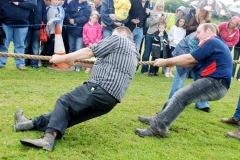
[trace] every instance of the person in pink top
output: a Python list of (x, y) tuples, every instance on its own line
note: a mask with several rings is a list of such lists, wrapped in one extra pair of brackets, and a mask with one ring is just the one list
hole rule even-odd
[(224, 22), (219, 25), (219, 33), (221, 37), (226, 43), (230, 50), (231, 51), (233, 46), (237, 44), (239, 39), (239, 32), (240, 18), (237, 16), (233, 16), (228, 22)]
[[(92, 11), (92, 14), (91, 12), (89, 22), (86, 23), (83, 28), (83, 41), (85, 45), (86, 47), (87, 45), (87, 47), (95, 44), (99, 42), (102, 38), (102, 28), (100, 24), (98, 23), (99, 13), (96, 11)], [(91, 68), (86, 68), (85, 73), (87, 73), (91, 72)]]

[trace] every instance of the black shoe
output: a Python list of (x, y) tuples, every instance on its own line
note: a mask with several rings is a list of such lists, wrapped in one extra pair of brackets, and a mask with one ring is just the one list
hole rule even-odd
[(153, 73), (149, 73), (148, 76), (151, 77), (153, 76)]
[(206, 112), (210, 113), (208, 112), (210, 112), (210, 108), (208, 107), (204, 107), (206, 108), (199, 108), (199, 110)]
[(150, 128), (142, 129), (137, 128), (135, 131), (135, 133), (141, 137), (150, 136), (154, 136)]
[(140, 121), (146, 124), (150, 124), (152, 121), (152, 117), (148, 117), (140, 116), (138, 117), (139, 121)]
[(154, 73), (154, 76), (159, 76), (159, 73)]
[(15, 121), (15, 125), (16, 124), (24, 122), (30, 121), (30, 120), (26, 118), (23, 114), (23, 110), (22, 109), (18, 109), (15, 113), (14, 117)]
[(55, 148), (54, 147), (55, 136), (49, 133), (45, 133), (45, 134), (43, 138), (33, 140), (29, 139), (24, 139), (20, 140), (21, 144), (28, 146), (34, 147), (41, 148), (45, 150), (51, 151)]

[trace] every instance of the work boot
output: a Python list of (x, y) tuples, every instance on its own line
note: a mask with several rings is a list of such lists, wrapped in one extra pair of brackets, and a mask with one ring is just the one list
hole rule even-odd
[(149, 128), (151, 127), (145, 129), (141, 129), (137, 128), (135, 131), (135, 133), (141, 137), (150, 136), (154, 136), (151, 129)]
[(35, 128), (33, 124), (32, 120), (30, 120), (20, 123), (16, 123), (18, 124), (14, 125), (14, 129), (16, 132), (21, 131), (31, 130)]
[(221, 121), (222, 122), (229, 124), (232, 124), (240, 126), (240, 120), (233, 117), (229, 118), (222, 118)]
[(225, 136), (238, 139), (239, 141), (240, 139), (240, 128), (239, 126), (238, 130), (237, 130), (233, 132), (227, 132)]
[(140, 121), (146, 124), (150, 124), (152, 121), (152, 117), (148, 117), (140, 116), (138, 117), (139, 121)]
[(15, 121), (15, 125), (16, 124), (28, 121), (30, 120), (26, 118), (23, 114), (23, 110), (22, 109), (18, 109), (15, 113), (14, 117)]
[(24, 139), (20, 140), (21, 144), (28, 146), (34, 147), (41, 148), (45, 150), (51, 151), (55, 148), (54, 147), (55, 136), (49, 133), (45, 133), (45, 134), (43, 138), (33, 140), (29, 139)]

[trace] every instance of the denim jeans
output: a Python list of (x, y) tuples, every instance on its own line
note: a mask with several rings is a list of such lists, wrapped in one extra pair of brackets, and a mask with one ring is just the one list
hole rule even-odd
[(134, 28), (134, 30), (132, 32), (134, 42), (136, 46), (138, 52), (139, 52), (141, 44), (141, 43), (143, 36), (143, 28)]
[[(96, 84), (92, 83), (84, 83), (83, 85), (78, 87), (72, 91), (60, 97), (57, 101), (53, 111), (48, 114), (43, 114), (38, 117), (34, 118), (33, 123), (37, 130), (48, 132), (58, 131), (58, 138), (62, 137), (66, 129), (75, 125), (93, 118), (98, 117), (107, 113), (115, 107), (118, 102), (115, 98), (106, 91)], [(92, 89), (93, 88), (96, 90), (92, 91)]]
[(240, 95), (239, 97), (237, 107), (233, 117), (239, 119), (240, 121)]
[(112, 35), (112, 29), (106, 28), (104, 29), (103, 30), (103, 38), (105, 38)]
[[(175, 92), (184, 87), (184, 83), (187, 78), (188, 74), (188, 72), (185, 72), (181, 77), (178, 73), (176, 68), (176, 70), (174, 80), (173, 80), (171, 89), (168, 99), (171, 99)], [(202, 109), (200, 108), (210, 107), (208, 101), (199, 101), (201, 102), (197, 102), (195, 106), (197, 107), (195, 108)], [(199, 77), (194, 67), (191, 71), (192, 71), (193, 75), (193, 78), (195, 82)]]
[(219, 80), (208, 77), (204, 77), (206, 78), (201, 78), (195, 81), (187, 86), (182, 88), (175, 93), (172, 98), (168, 100), (168, 101), (165, 105), (164, 109), (155, 116), (154, 115), (153, 120), (150, 126), (155, 136), (165, 137), (171, 125), (174, 121), (180, 114), (185, 108), (187, 105), (201, 101), (213, 101), (221, 99), (226, 94), (228, 90)]
[[(151, 34), (147, 34), (145, 37), (145, 49), (142, 57), (142, 61), (149, 61), (150, 53), (152, 49), (152, 45), (153, 37)], [(147, 72), (148, 72), (149, 66), (147, 65), (143, 65), (141, 71), (142, 73)]]
[[(38, 30), (36, 30), (29, 28), (28, 31), (24, 44), (25, 44), (25, 54), (38, 55), (39, 55), (39, 50), (40, 46), (39, 35), (40, 31)], [(29, 60), (31, 66), (37, 68), (38, 68), (38, 60), (32, 60), (26, 59), (26, 65)]]
[[(76, 37), (69, 34), (68, 33), (69, 48), (69, 53), (71, 53), (83, 48), (84, 46), (83, 40), (82, 37)], [(75, 66), (76, 69), (81, 69), (81, 66)]]
[[(25, 49), (24, 42), (28, 31), (28, 27), (22, 28), (17, 28), (8, 26), (3, 23), (2, 26), (4, 31), (6, 35), (6, 37), (4, 40), (4, 46), (1, 46), (0, 51), (3, 52), (8, 52), (10, 42), (13, 41), (14, 45), (14, 53), (19, 54), (23, 54), (25, 53)], [(22, 66), (25, 66), (25, 59), (23, 58), (14, 58), (14, 59), (16, 63), (16, 67), (18, 68)], [(6, 57), (0, 57), (0, 66), (4, 67), (7, 62), (8, 58)]]
[[(239, 60), (240, 56), (240, 47), (235, 47), (234, 49), (234, 53), (233, 60)], [(232, 78), (233, 77), (234, 77), (236, 70), (236, 68), (237, 64), (233, 64)], [(238, 79), (240, 79), (240, 69), (238, 69), (237, 78)]]

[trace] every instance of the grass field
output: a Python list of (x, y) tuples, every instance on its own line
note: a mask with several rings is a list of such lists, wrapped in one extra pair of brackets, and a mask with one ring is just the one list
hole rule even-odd
[[(56, 146), (54, 152), (49, 152), (39, 149), (27, 147), (20, 144), (19, 140), (23, 138), (38, 138), (44, 135), (38, 131), (14, 132), (13, 128), (14, 122), (13, 116), (17, 108), (22, 108), (27, 117), (32, 118), (43, 113), (47, 113), (52, 110), (56, 100), (59, 96), (73, 89), (77, 86), (82, 84), (90, 75), (83, 72), (58, 72), (42, 67), (36, 70), (28, 67), (28, 71), (21, 71), (16, 68), (14, 60), (10, 57), (8, 63), (5, 68), (0, 68), (0, 113), (1, 117), (0, 128), (0, 159), (72, 159), (102, 159), (136, 160), (177, 159), (205, 159), (209, 160), (230, 159), (239, 159), (239, 141), (234, 139), (227, 138), (223, 135), (229, 131), (234, 131), (237, 127), (221, 123), (220, 119), (224, 117), (231, 117), (235, 110), (238, 98), (240, 87), (240, 83), (234, 79), (230, 89), (226, 96), (222, 99), (211, 103), (211, 113), (206, 113), (195, 109), (194, 104), (188, 106), (173, 124), (168, 135), (165, 139), (160, 139), (152, 137), (142, 138), (138, 137), (134, 132), (135, 128), (146, 128), (147, 125), (140, 123), (137, 118), (140, 115), (151, 116), (160, 110), (167, 99), (171, 85), (172, 79), (161, 76), (152, 78), (143, 75), (138, 72), (135, 76), (133, 81), (126, 95), (121, 103), (117, 105), (115, 109), (106, 115), (80, 124), (68, 129), (62, 139), (56, 141)], [(190, 83), (193, 80), (189, 79), (186, 83)]]

